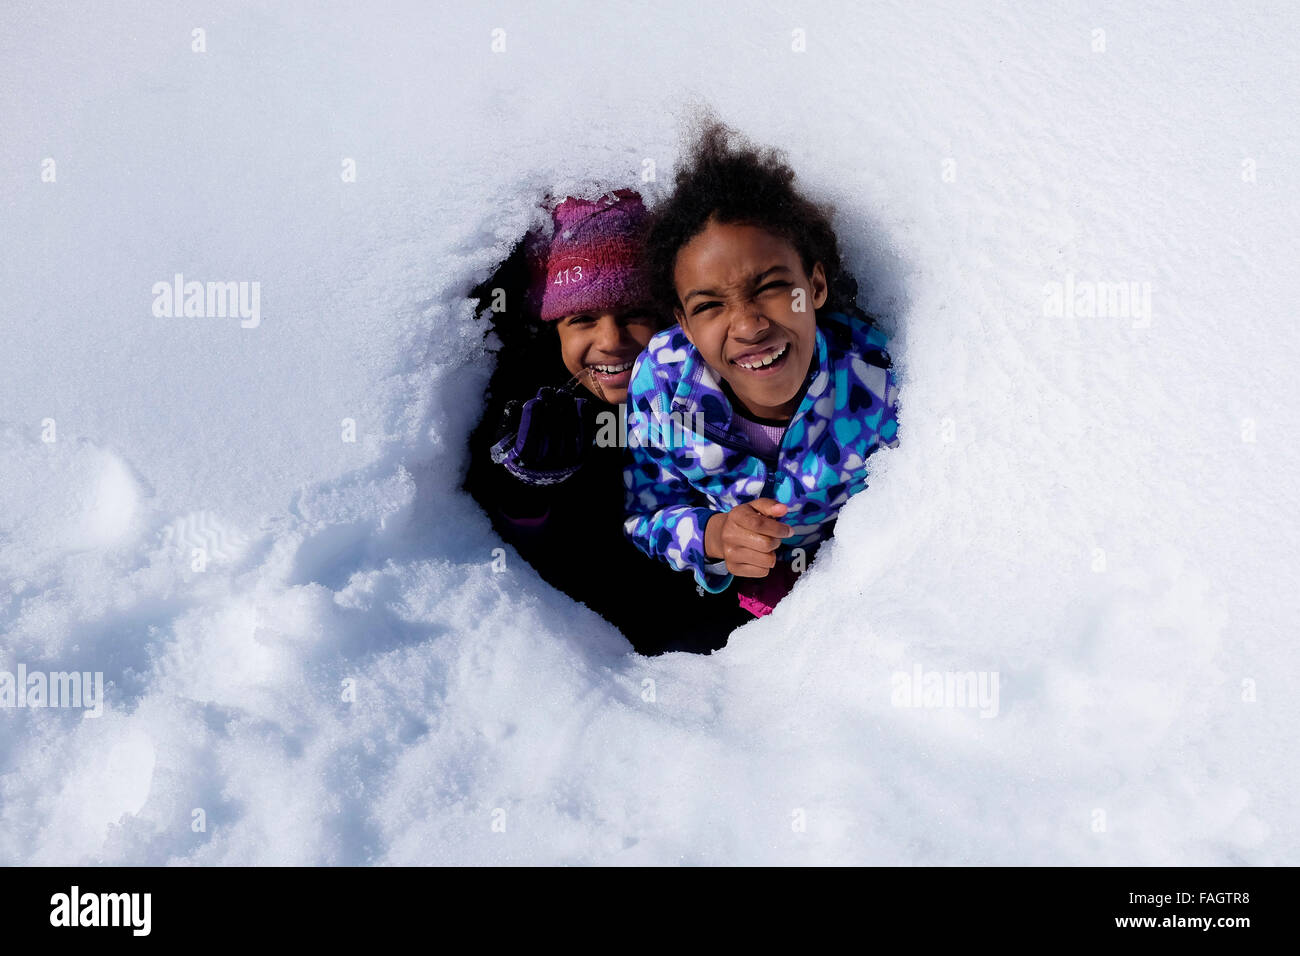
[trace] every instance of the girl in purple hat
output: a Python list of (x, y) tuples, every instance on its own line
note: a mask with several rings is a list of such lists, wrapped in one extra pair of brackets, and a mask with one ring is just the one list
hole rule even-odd
[[(634, 362), (654, 334), (672, 321), (668, 313), (654, 306), (642, 257), (647, 215), (638, 193), (620, 189), (594, 200), (570, 197), (553, 207), (550, 235), (528, 235), (496, 273), (475, 289), (480, 316), (489, 315), (501, 344), (483, 418), (471, 438), (471, 460), (465, 486), (490, 516), (497, 531), (551, 584), (592, 608), (620, 628), (638, 652), (652, 654), (673, 650), (705, 652), (725, 645), (729, 632), (751, 618), (732, 600), (697, 589), (692, 581), (640, 553), (624, 536), (624, 469), (631, 458), (612, 422), (619, 422)], [(506, 290), (504, 312), (491, 310), (498, 290)]]

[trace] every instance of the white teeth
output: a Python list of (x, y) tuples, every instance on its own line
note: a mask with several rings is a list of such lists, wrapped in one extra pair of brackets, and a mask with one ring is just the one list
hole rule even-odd
[(743, 368), (751, 370), (765, 367), (771, 364), (782, 356), (788, 348), (788, 343), (778, 350), (751, 364), (747, 364), (742, 362), (737, 361), (736, 364)]
[(634, 363), (630, 361), (619, 365), (592, 365), (591, 367), (596, 370), (608, 374), (616, 374), (631, 368)]

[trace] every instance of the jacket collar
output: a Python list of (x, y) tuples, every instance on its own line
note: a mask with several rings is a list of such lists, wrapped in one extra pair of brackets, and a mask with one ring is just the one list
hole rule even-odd
[[(691, 415), (702, 412), (704, 423), (729, 431), (733, 416), (732, 406), (721, 386), (719, 376), (704, 360), (696, 348), (686, 340), (684, 344), (687, 355), (682, 367), (681, 377), (671, 401), (670, 412), (681, 412)], [(823, 370), (829, 370), (828, 342), (819, 323), (815, 329), (815, 356), (801, 389), (802, 396), (794, 417), (799, 416), (829, 389), (833, 376), (818, 374)], [(712, 396), (716, 401), (704, 402), (705, 396)], [(682, 421), (694, 421), (692, 417)]]

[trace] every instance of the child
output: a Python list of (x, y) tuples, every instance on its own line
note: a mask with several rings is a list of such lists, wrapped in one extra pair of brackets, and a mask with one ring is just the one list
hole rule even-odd
[(724, 599), (697, 593), (691, 582), (638, 552), (623, 536), (623, 473), (629, 453), (614, 442), (597, 440), (616, 431), (600, 428), (601, 421), (617, 420), (619, 404), (625, 402), (633, 363), (654, 333), (668, 324), (667, 314), (652, 303), (642, 249), (647, 214), (637, 193), (622, 189), (594, 201), (570, 197), (553, 208), (553, 235), (530, 235), (493, 276), (476, 289), (482, 315), (504, 289), (506, 311), (490, 313), (502, 345), (489, 389), (489, 407), (471, 439), (471, 463), (465, 486), (489, 514), (498, 533), (552, 585), (583, 602), (620, 628), (638, 652), (650, 654), (671, 650), (708, 651), (724, 645), (728, 634), (748, 618)]
[(896, 387), (884, 336), (853, 304), (857, 286), (841, 268), (837, 240), (826, 213), (793, 189), (793, 173), (776, 154), (731, 144), (731, 131), (715, 123), (704, 131), (686, 168), (678, 173), (674, 195), (658, 211), (646, 246), (657, 294), (674, 313), (678, 325), (655, 335), (633, 369), (627, 426), (633, 434), (654, 420), (702, 421), (701, 433), (676, 447), (640, 442), (627, 473), (627, 535), (642, 551), (692, 575), (703, 589), (722, 593), (739, 576), (739, 603), (757, 615), (769, 614), (820, 542), (830, 535), (841, 506), (867, 485), (866, 459), (882, 445), (896, 445)]

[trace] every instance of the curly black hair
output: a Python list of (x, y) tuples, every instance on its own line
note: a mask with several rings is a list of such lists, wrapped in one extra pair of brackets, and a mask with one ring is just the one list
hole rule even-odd
[(827, 278), (829, 295), (824, 308), (841, 308), (856, 305), (857, 283), (842, 265), (838, 241), (831, 223), (833, 209), (810, 200), (794, 187), (795, 173), (779, 150), (758, 148), (718, 121), (705, 122), (690, 149), (685, 166), (676, 173), (674, 193), (655, 210), (645, 248), (655, 295), (667, 309), (681, 308), (673, 279), (678, 251), (711, 222), (756, 226), (787, 239), (795, 247), (807, 272), (820, 262)]

